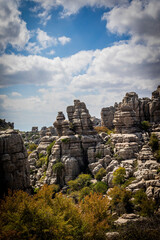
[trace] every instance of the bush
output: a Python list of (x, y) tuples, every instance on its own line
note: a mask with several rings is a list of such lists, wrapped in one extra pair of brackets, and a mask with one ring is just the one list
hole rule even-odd
[(91, 182), (91, 176), (88, 174), (80, 174), (77, 179), (73, 180), (71, 180), (67, 183), (70, 188), (71, 191), (77, 191), (81, 189), (90, 185), (91, 184), (90, 180)]
[(79, 199), (81, 200), (92, 192), (91, 188), (89, 187), (85, 187), (81, 189), (79, 195)]
[(109, 135), (114, 132), (113, 130), (109, 130), (107, 127), (103, 126), (97, 126), (93, 128), (97, 131), (98, 135), (99, 134), (103, 132), (107, 133)]
[(133, 181), (137, 178), (134, 177), (131, 177), (125, 181), (123, 185), (122, 183), (122, 187), (125, 188), (129, 186), (132, 182)]
[(47, 148), (47, 153), (49, 157), (51, 154), (52, 147), (53, 147), (56, 141), (53, 141)]
[(84, 232), (83, 239), (86, 240), (105, 240), (106, 238), (105, 234), (107, 229), (109, 228), (109, 220), (110, 218), (108, 210), (109, 210), (109, 201), (107, 197), (104, 197), (100, 194), (94, 193), (87, 196), (82, 200), (80, 204), (80, 208), (82, 213), (82, 217), (84, 224)]
[(60, 142), (67, 143), (71, 140), (69, 138), (65, 138), (60, 140), (62, 141)]
[(46, 157), (42, 157), (36, 161), (36, 167), (40, 168), (41, 167), (45, 164), (47, 164), (47, 158), (48, 160), (47, 155)]
[(45, 186), (39, 190), (37, 194), (33, 197), (24, 192), (20, 191), (14, 192), (13, 195), (9, 192), (9, 196), (0, 202), (0, 238), (4, 240), (38, 239), (49, 239), (62, 240), (66, 239), (75, 240), (79, 240), (83, 239), (83, 224), (81, 215), (78, 207), (69, 199), (65, 197), (60, 194), (56, 194), (55, 198), (52, 200), (54, 186)]
[(118, 169), (113, 172), (113, 178), (112, 183), (115, 185), (122, 185), (125, 181), (125, 176), (126, 172), (125, 169), (126, 168), (120, 167)]
[(151, 199), (148, 199), (146, 193), (141, 189), (139, 190), (135, 193), (133, 202), (135, 205), (135, 209), (143, 216), (150, 216), (154, 215), (154, 212), (156, 208), (155, 202)]
[(108, 188), (106, 183), (102, 182), (98, 182), (94, 184), (93, 187), (93, 191), (99, 193), (105, 194)]
[(141, 127), (144, 131), (148, 131), (151, 126), (149, 122), (147, 121), (142, 121), (141, 123)]
[(29, 150), (32, 151), (37, 150), (35, 149), (39, 146), (33, 143), (30, 143), (29, 146)]
[(131, 201), (132, 195), (132, 193), (123, 188), (116, 186), (114, 188), (110, 190), (109, 195), (111, 198), (110, 205), (111, 203), (111, 208), (112, 210), (117, 212), (118, 215), (120, 215), (127, 212), (128, 213), (132, 212), (133, 208), (133, 205)]
[(101, 181), (102, 179), (106, 174), (106, 170), (103, 168), (102, 168), (96, 173), (95, 178), (96, 180)]
[(154, 152), (159, 149), (159, 145), (157, 136), (154, 134), (152, 134), (150, 138), (150, 139), (149, 143), (151, 147), (153, 152)]

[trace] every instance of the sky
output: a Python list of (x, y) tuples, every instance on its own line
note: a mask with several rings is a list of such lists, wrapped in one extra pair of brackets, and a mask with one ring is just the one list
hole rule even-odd
[(151, 97), (151, 92), (155, 90), (160, 83), (160, 0), (60, 0), (0, 0), (0, 118), (15, 123), (15, 129), (28, 131), (34, 126), (38, 126), (40, 130), (44, 126), (50, 127), (56, 119), (58, 111), (63, 111), (66, 117), (66, 107), (73, 104), (74, 99), (78, 99), (85, 102), (88, 109), (91, 115), (100, 118), (100, 112), (103, 107), (113, 106), (115, 102), (120, 102), (127, 92), (135, 92), (141, 97)]

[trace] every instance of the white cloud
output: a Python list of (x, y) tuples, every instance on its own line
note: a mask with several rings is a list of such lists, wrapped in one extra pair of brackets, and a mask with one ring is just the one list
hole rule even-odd
[(21, 97), (23, 95), (18, 92), (13, 92), (12, 91), (11, 96), (16, 97)]
[(54, 45), (54, 47), (57, 43), (57, 39), (52, 37), (48, 36), (46, 32), (45, 32), (40, 29), (38, 29), (37, 32), (37, 39), (40, 44), (41, 45), (43, 49), (50, 47)]
[(49, 53), (48, 51), (48, 55), (54, 55), (55, 53), (54, 49), (53, 51), (52, 49)]
[(75, 14), (82, 8), (86, 6), (93, 7), (108, 7), (110, 8), (118, 4), (124, 4), (128, 3), (128, 0), (85, 0), (87, 1), (79, 0), (39, 0), (33, 0), (34, 2), (39, 3), (42, 8), (43, 8), (43, 12), (40, 13), (39, 16), (42, 19), (42, 17), (45, 24), (46, 24), (47, 19), (50, 15), (50, 12), (52, 8), (55, 8), (61, 6), (63, 7), (63, 11), (61, 12), (61, 16), (63, 17)]
[(30, 38), (30, 33), (27, 28), (26, 26), (26, 22), (25, 22), (22, 20), (20, 15), (21, 15), (18, 9), (18, 5), (19, 1), (14, 0), (10, 0), (4, 1), (5, 0), (0, 0), (0, 51), (2, 51), (3, 52), (6, 48), (8, 44), (10, 44), (15, 48), (20, 49), (24, 48), (24, 47), (29, 40)]
[(107, 21), (106, 26), (112, 33), (124, 34), (128, 33), (132, 37), (132, 41), (134, 42), (138, 42), (143, 41), (146, 43), (151, 45), (160, 44), (160, 1), (154, 0), (147, 0), (149, 1), (141, 0), (132, 0), (130, 5), (123, 6), (119, 6), (115, 7), (110, 11), (104, 14), (102, 19)]
[(67, 43), (69, 43), (71, 40), (71, 38), (64, 36), (60, 37), (58, 39), (61, 44), (64, 45)]

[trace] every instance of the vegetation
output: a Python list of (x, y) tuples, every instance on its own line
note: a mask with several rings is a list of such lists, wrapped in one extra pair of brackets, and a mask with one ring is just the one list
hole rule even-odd
[(110, 190), (109, 195), (111, 198), (111, 203), (110, 201), (112, 211), (115, 211), (119, 216), (124, 213), (129, 213), (133, 211), (133, 204), (131, 200), (132, 196), (132, 193), (121, 187), (117, 186), (114, 187), (114, 188)]
[(106, 174), (106, 170), (103, 168), (102, 168), (96, 173), (95, 178), (97, 181), (101, 181), (102, 179)]
[(93, 128), (98, 132), (96, 133), (100, 133), (99, 134), (103, 132), (108, 134), (109, 135), (112, 133), (114, 133), (114, 130), (109, 130), (107, 127), (103, 126), (97, 126)]
[(149, 122), (147, 121), (142, 121), (141, 123), (141, 127), (144, 131), (148, 131), (149, 130), (151, 126)]
[(70, 180), (68, 183), (68, 185), (70, 189), (70, 191), (76, 191), (80, 190), (85, 187), (89, 186), (91, 183), (91, 176), (88, 174), (81, 174), (74, 180)]
[(35, 149), (39, 146), (34, 143), (30, 143), (29, 146), (29, 150), (32, 151), (37, 150)]
[(118, 168), (118, 169), (113, 172), (113, 178), (112, 183), (115, 185), (122, 185), (125, 181), (125, 176), (126, 172), (125, 168), (121, 167)]
[(60, 142), (64, 143), (68, 143), (70, 141), (69, 138), (64, 138), (60, 140), (62, 141)]
[(95, 183), (92, 188), (93, 188), (93, 191), (97, 193), (100, 193), (105, 194), (108, 188), (106, 183), (100, 181), (100, 182)]
[(149, 143), (151, 147), (154, 154), (154, 157), (158, 160), (156, 161), (160, 162), (160, 146), (158, 138), (155, 134), (152, 134), (150, 138), (150, 139)]
[(152, 199), (148, 199), (146, 193), (142, 190), (144, 189), (141, 189), (137, 191), (134, 196), (134, 202), (133, 200), (135, 207), (135, 209), (143, 216), (149, 216), (149, 217), (155, 214), (154, 213), (154, 212), (156, 208), (156, 204), (155, 203)]
[(103, 198), (102, 195), (95, 193), (86, 197), (77, 205), (69, 198), (59, 193), (55, 194), (54, 186), (48, 186), (44, 185), (34, 196), (30, 196), (26, 193), (22, 191), (18, 191), (13, 193), (9, 192), (9, 195), (3, 200), (1, 200), (0, 207), (0, 233), (1, 239), (13, 240), (22, 239), (46, 239), (65, 240), (63, 239), (78, 240), (105, 239), (105, 232), (108, 227), (109, 216), (108, 212), (109, 202), (107, 197)]
[(53, 147), (56, 141), (53, 141), (47, 148), (47, 153), (49, 157), (51, 154), (52, 147)]

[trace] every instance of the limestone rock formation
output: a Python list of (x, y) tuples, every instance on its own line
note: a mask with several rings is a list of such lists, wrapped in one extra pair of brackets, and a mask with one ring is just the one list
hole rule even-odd
[(106, 126), (107, 128), (112, 129), (114, 128), (113, 122), (114, 116), (116, 109), (117, 108), (112, 106), (110, 107), (102, 108), (101, 113), (101, 124), (102, 126)]
[(24, 146), (23, 141), (21, 136), (17, 131), (11, 130), (7, 130), (5, 131), (1, 131), (0, 134), (0, 196), (2, 197), (3, 194), (7, 192), (9, 188), (13, 190), (14, 189), (21, 189), (26, 190), (30, 185), (30, 173), (28, 160), (27, 158), (28, 156), (26, 148)]
[(101, 111), (101, 122), (102, 126), (105, 126), (109, 128), (113, 128), (115, 126), (117, 133), (129, 133), (139, 131), (138, 125), (139, 127), (142, 121), (148, 121), (152, 123), (160, 123), (160, 86), (158, 86), (156, 92), (155, 90), (152, 94), (152, 98), (139, 98), (137, 94), (135, 92), (131, 92), (127, 93), (126, 94), (122, 101), (118, 104), (116, 103), (114, 107), (103, 108)]

